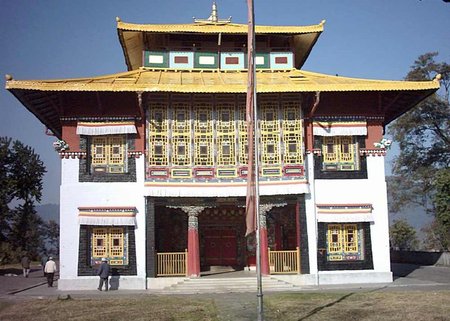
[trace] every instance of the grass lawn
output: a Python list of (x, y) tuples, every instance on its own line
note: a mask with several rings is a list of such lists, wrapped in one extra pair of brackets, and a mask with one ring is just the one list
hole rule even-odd
[(114, 321), (125, 320), (141, 321), (146, 320), (165, 320), (163, 321), (182, 320), (190, 321), (199, 320), (217, 320), (215, 306), (211, 300), (196, 300), (195, 298), (166, 296), (140, 295), (135, 295), (131, 297), (107, 298), (79, 298), (67, 300), (48, 299), (20, 301), (9, 304), (0, 301), (0, 320), (4, 321), (13, 320), (42, 321), (46, 320), (50, 321), (59, 320), (71, 321), (78, 320)]
[(266, 320), (276, 321), (305, 320), (311, 321), (332, 320), (366, 320), (370, 321), (381, 320), (412, 320), (416, 321), (423, 320), (450, 320), (450, 291), (429, 292), (415, 291), (407, 291), (403, 292), (380, 292), (314, 293), (293, 293), (265, 296)]
[[(416, 321), (425, 320), (450, 320), (450, 291), (428, 292), (407, 291), (403, 292), (362, 292), (322, 293), (273, 293), (264, 295), (265, 321), (316, 320), (371, 320), (412, 320)], [(68, 300), (46, 299), (32, 299), (26, 301), (0, 302), (0, 320), (4, 321), (13, 320), (52, 320), (100, 320), (104, 321), (115, 320), (171, 320), (196, 321), (207, 320), (216, 321), (229, 319), (221, 319), (214, 300), (209, 298), (200, 298), (194, 295), (185, 296), (132, 295), (132, 297), (100, 298), (76, 298)], [(224, 294), (233, 296), (238, 300), (242, 300), (239, 294)], [(245, 321), (246, 319), (236, 317), (233, 321)]]

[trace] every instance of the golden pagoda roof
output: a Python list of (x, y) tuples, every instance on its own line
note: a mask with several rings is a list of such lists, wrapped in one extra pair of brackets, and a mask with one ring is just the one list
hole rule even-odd
[[(200, 37), (203, 35), (224, 35), (228, 34), (233, 35), (246, 35), (248, 31), (248, 25), (244, 24), (212, 22), (208, 22), (185, 24), (136, 24), (123, 22), (117, 17), (117, 29), (119, 38), (124, 54), (128, 70), (134, 70), (142, 66), (142, 52), (150, 49), (145, 47), (145, 43), (153, 43), (159, 41), (158, 35), (165, 34), (194, 34)], [(255, 31), (256, 35), (282, 35), (292, 37), (292, 43), (295, 49), (295, 67), (300, 69), (305, 62), (318, 38), (323, 31), (325, 22), (324, 20), (320, 23), (315, 25), (303, 26), (255, 26)]]
[[(205, 22), (206, 23), (176, 24), (138, 24), (122, 22), (119, 18), (117, 24), (117, 30), (146, 32), (159, 33), (188, 33), (211, 34), (247, 34), (248, 30), (248, 25), (246, 24)], [(298, 34), (322, 32), (325, 21), (315, 25), (303, 26), (269, 26), (255, 25), (255, 34)]]
[[(188, 93), (247, 93), (247, 71), (192, 70), (152, 69), (140, 68), (140, 69), (132, 71), (96, 77), (54, 80), (7, 80), (6, 89), (11, 90), (66, 91), (93, 92), (165, 92)], [(437, 90), (439, 86), (439, 81), (394, 81), (362, 79), (329, 75), (294, 69), (282, 71), (273, 71), (265, 70), (256, 72), (257, 93), (308, 92), (338, 92), (391, 91)]]

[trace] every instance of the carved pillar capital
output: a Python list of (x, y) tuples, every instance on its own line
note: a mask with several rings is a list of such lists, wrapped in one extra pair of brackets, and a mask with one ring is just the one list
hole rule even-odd
[(272, 209), (275, 207), (283, 207), (287, 205), (287, 203), (268, 203), (266, 204), (260, 204), (259, 208), (260, 222), (260, 227), (263, 228), (267, 228), (267, 213)]
[(201, 212), (205, 209), (205, 207), (197, 206), (167, 206), (170, 208), (180, 209), (185, 213), (188, 215), (188, 229), (193, 229), (198, 230), (198, 217)]

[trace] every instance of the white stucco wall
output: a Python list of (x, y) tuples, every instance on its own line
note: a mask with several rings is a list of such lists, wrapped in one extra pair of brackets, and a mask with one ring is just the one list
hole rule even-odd
[[(374, 220), (370, 225), (371, 231), (371, 237), (374, 272), (383, 272), (375, 277), (373, 281), (382, 282), (392, 282), (392, 275), (390, 271), (390, 261), (388, 227), (387, 193), (384, 170), (384, 156), (368, 156), (367, 161), (368, 179), (341, 179), (325, 180), (323, 179), (315, 181), (315, 204), (372, 204), (373, 209), (372, 213)], [(321, 272), (321, 282), (334, 283), (338, 280), (343, 273), (350, 273), (350, 271), (333, 271), (333, 273)], [(308, 213), (309, 217), (314, 214)], [(365, 278), (363, 276), (358, 282)], [(371, 278), (367, 278), (368, 283)], [(364, 273), (360, 275), (369, 275)]]
[[(309, 285), (315, 280), (314, 284), (339, 284), (345, 279), (345, 283), (378, 282), (392, 282), (392, 274), (390, 270), (388, 227), (388, 217), (386, 187), (384, 172), (384, 156), (367, 156), (368, 179), (348, 180), (314, 180), (313, 155), (309, 153), (306, 158), (308, 184), (302, 184), (301, 193), (305, 193), (305, 201), (308, 237), (310, 274)], [(94, 277), (77, 277), (79, 236), (78, 207), (97, 207), (101, 206), (110, 207), (125, 206), (136, 207), (137, 211), (136, 219), (137, 223), (135, 233), (136, 238), (137, 276), (125, 276), (121, 278), (120, 288), (146, 289), (146, 269), (145, 196), (159, 194), (155, 191), (148, 193), (156, 187), (145, 186), (145, 174), (144, 157), (136, 158), (137, 182), (129, 183), (78, 183), (79, 159), (62, 159), (60, 218), (61, 236), (60, 275), (59, 288), (64, 289), (87, 289), (96, 287), (98, 279)], [(330, 271), (318, 272), (317, 263), (317, 211), (316, 204), (361, 204), (368, 203), (372, 204), (374, 221), (371, 225), (371, 238), (374, 269), (367, 271)], [(280, 190), (275, 186), (265, 189), (263, 194), (279, 194)], [(217, 195), (225, 192), (216, 187), (209, 189)], [(300, 192), (299, 187), (295, 187), (291, 192)], [(171, 187), (173, 193), (181, 187)], [(239, 194), (245, 195), (244, 191), (239, 190)]]
[[(67, 288), (68, 284), (76, 279), (83, 284), (90, 278), (77, 277), (79, 241), (78, 243), (80, 226), (78, 220), (78, 207), (110, 207), (127, 206), (137, 208), (135, 238), (136, 236), (137, 273), (137, 277), (127, 276), (122, 277), (121, 284), (121, 288), (127, 288), (127, 280), (132, 283), (134, 288), (136, 288), (136, 283), (143, 285), (138, 288), (145, 288), (145, 199), (143, 195), (144, 172), (144, 157), (136, 159), (137, 177), (137, 182), (129, 183), (78, 183), (79, 159), (62, 159), (62, 177), (60, 191), (60, 229), (61, 227), (60, 240), (61, 251), (60, 260), (60, 281), (61, 287)], [(73, 288), (79, 288), (74, 283)]]

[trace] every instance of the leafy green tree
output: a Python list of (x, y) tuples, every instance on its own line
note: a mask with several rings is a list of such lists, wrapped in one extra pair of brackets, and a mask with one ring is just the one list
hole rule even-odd
[(390, 228), (390, 239), (391, 247), (395, 249), (404, 250), (415, 250), (418, 245), (418, 240), (416, 235), (416, 231), (411, 225), (410, 226), (404, 218), (399, 220), (394, 220), (394, 221)]
[(2, 186), (0, 194), (0, 207), (1, 213), (0, 220), (1, 234), (2, 262), (19, 258), (24, 250), (31, 256), (37, 256), (43, 240), (42, 235), (42, 220), (37, 214), (34, 206), (35, 202), (40, 202), (42, 195), (42, 181), (45, 171), (45, 167), (39, 157), (30, 146), (26, 146), (17, 140), (12, 142), (11, 138), (4, 137), (0, 137), (0, 182)]
[(58, 223), (53, 220), (50, 220), (46, 223), (44, 223), (44, 237), (46, 241), (46, 245), (45, 252), (48, 252), (58, 256), (59, 254), (59, 239), (60, 229)]
[(448, 217), (448, 204), (450, 200), (450, 194), (445, 192), (445, 188), (448, 187), (448, 170), (450, 163), (450, 105), (449, 100), (450, 78), (450, 65), (444, 62), (436, 62), (437, 52), (424, 54), (418, 57), (405, 79), (418, 81), (434, 79), (439, 73), (441, 77), (441, 88), (439, 92), (431, 96), (414, 108), (397, 119), (389, 128), (389, 132), (399, 144), (400, 152), (394, 161), (393, 172), (394, 176), (390, 180), (389, 188), (393, 201), (390, 205), (390, 210), (396, 212), (405, 206), (413, 204), (421, 206), (434, 217), (433, 225), (439, 227), (439, 249), (444, 250), (449, 248), (450, 244), (448, 232), (450, 228)]
[(9, 230), (9, 221), (11, 217), (11, 213), (8, 205), (13, 199), (12, 192), (12, 181), (10, 171), (12, 160), (10, 149), (11, 139), (6, 137), (0, 137), (0, 203), (0, 244), (6, 241)]

